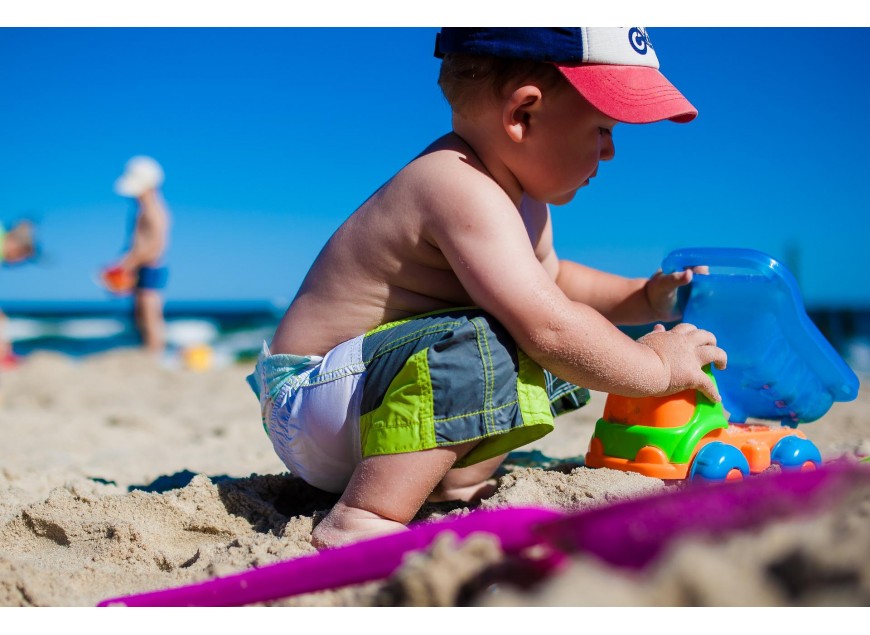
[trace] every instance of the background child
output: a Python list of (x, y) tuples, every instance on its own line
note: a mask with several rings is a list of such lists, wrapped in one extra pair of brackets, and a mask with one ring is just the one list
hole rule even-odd
[(7, 228), (0, 224), (0, 264), (15, 264), (22, 263), (31, 259), (36, 255), (35, 234), (33, 223), (27, 220), (21, 220)]
[(135, 322), (146, 350), (158, 354), (165, 349), (165, 326), (162, 290), (167, 285), (168, 269), (162, 260), (167, 249), (170, 223), (170, 215), (159, 189), (165, 177), (161, 167), (152, 157), (138, 156), (129, 160), (122, 175), (115, 183), (115, 190), (119, 195), (136, 199), (137, 206), (128, 248), (118, 261), (104, 273), (104, 280), (128, 280), (133, 287)]
[(599, 163), (614, 158), (613, 129), (617, 122), (690, 121), (697, 111), (658, 71), (658, 59), (644, 29), (636, 28), (442, 28), (435, 53), (444, 57), (439, 82), (453, 112), (453, 131), (434, 142), (363, 203), (332, 236), (314, 263), (249, 380), (260, 397), (263, 421), (277, 453), (291, 471), (317, 487), (343, 495), (313, 533), (314, 546), (325, 547), (403, 529), (426, 500), (478, 500), (492, 489), (487, 481), (509, 451), (549, 433), (554, 415), (585, 403), (586, 388), (632, 396), (663, 395), (694, 387), (719, 400), (702, 366), (712, 363), (722, 368), (727, 360), (712, 334), (683, 323), (666, 332), (661, 325), (635, 342), (615, 326), (677, 319), (676, 291), (692, 280), (693, 271), (632, 280), (557, 258), (548, 204), (565, 204), (598, 173)]
[[(33, 225), (30, 221), (22, 220), (7, 228), (0, 224), (0, 265), (6, 265), (21, 264), (33, 258), (36, 254), (36, 248)], [(16, 359), (6, 333), (7, 316), (0, 309), (0, 368), (14, 365)]]

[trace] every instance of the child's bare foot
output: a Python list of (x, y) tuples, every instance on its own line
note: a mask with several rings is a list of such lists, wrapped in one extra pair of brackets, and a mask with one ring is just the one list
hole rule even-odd
[[(371, 456), (363, 459), (357, 466), (341, 498), (326, 517), (312, 532), (312, 545), (319, 549), (335, 547), (357, 541), (404, 530), (439, 483), (451, 490), (456, 487), (479, 483), (489, 475), (470, 478), (473, 467), (459, 470), (450, 470), (457, 460), (476, 445), (474, 441), (445, 448), (437, 448), (415, 452)], [(442, 481), (450, 471), (459, 472), (465, 478)]]
[(338, 502), (329, 513), (314, 529), (312, 533), (312, 545), (318, 549), (332, 548), (366, 539), (407, 530), (404, 524), (387, 519), (372, 512), (347, 506), (343, 502)]

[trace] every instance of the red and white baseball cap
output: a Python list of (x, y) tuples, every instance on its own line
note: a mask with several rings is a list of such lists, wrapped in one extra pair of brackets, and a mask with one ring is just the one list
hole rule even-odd
[(659, 60), (644, 27), (573, 27), (553, 28), (531, 27), (444, 27), (437, 36), (435, 56), (442, 57), (449, 52), (533, 60), (553, 63), (586, 100), (610, 118), (627, 123), (649, 123), (664, 120), (685, 123), (697, 117), (697, 110), (659, 70)]

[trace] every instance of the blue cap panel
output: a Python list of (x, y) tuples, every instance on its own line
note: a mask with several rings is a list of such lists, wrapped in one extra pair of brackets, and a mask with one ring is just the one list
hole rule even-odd
[(541, 61), (578, 64), (583, 61), (584, 45), (581, 27), (554, 27), (550, 28), (528, 27), (446, 27), (441, 29), (436, 40), (435, 56), (440, 58), (449, 53), (459, 53)]

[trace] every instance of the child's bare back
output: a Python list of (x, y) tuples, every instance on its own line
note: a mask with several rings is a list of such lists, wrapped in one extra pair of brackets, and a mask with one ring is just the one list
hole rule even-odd
[[(456, 188), (467, 183), (480, 191), (480, 196), (501, 199), (483, 210), (498, 214), (512, 202), (486, 174), (485, 168), (470, 148), (457, 135), (449, 134), (434, 143), (368, 199), (335, 233), (321, 252), (308, 273), (292, 305), (280, 323), (271, 345), (271, 352), (322, 355), (340, 343), (385, 323), (446, 308), (475, 305), (435, 238), (435, 222), (453, 221), (455, 226), (440, 231), (460, 231), (476, 210), (453, 208), (460, 196), (469, 196), (467, 190)], [(521, 211), (529, 247), (539, 245), (549, 220), (548, 207), (525, 198)]]

